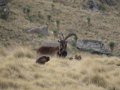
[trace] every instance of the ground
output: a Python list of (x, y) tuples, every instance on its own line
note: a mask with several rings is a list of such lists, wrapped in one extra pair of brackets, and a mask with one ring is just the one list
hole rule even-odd
[[(0, 19), (0, 90), (120, 90), (120, 58), (116, 56), (120, 56), (120, 12), (119, 1), (115, 0), (118, 4), (114, 6), (110, 6), (103, 3), (103, 10), (93, 11), (88, 8), (85, 8), (86, 2), (82, 2), (88, 0), (60, 0), (63, 2), (53, 2), (53, 0), (9, 0), (8, 6), (10, 7), (10, 14), (7, 20)], [(55, 31), (59, 32), (56, 25), (56, 21), (60, 23), (59, 28), (60, 32), (62, 32), (66, 35), (71, 32), (75, 32), (80, 39), (101, 40), (108, 46), (109, 42), (115, 42), (115, 48), (113, 52), (114, 56), (94, 55), (80, 51), (76, 50), (75, 47), (69, 46), (69, 53), (68, 57), (64, 58), (59, 58), (55, 56), (50, 56), (51, 60), (44, 65), (36, 64), (36, 60), (39, 56), (35, 53), (36, 47), (40, 46), (41, 42), (48, 40), (56, 40), (52, 32)], [(40, 27), (46, 25), (47, 22), (50, 26), (49, 29), (50, 35), (44, 37), (38, 34), (31, 34), (27, 33), (27, 29), (28, 30), (35, 27)], [(73, 56), (76, 54), (83, 56), (80, 61), (74, 60), (69, 60), (69, 56)], [(95, 0), (98, 2), (99, 0)]]
[[(54, 2), (51, 0), (28, 0), (21, 0), (17, 1), (15, 0), (11, 0), (8, 4), (8, 5), (10, 8), (10, 14), (8, 20), (6, 20), (0, 19), (0, 45), (4, 45), (7, 46), (12, 45), (17, 43), (22, 44), (30, 44), (34, 46), (36, 46), (36, 43), (40, 44), (41, 40), (42, 39), (40, 35), (29, 34), (25, 32), (28, 30), (35, 27), (40, 27), (46, 24), (46, 23), (50, 22), (49, 32), (50, 31), (57, 31), (56, 28), (56, 21), (59, 21), (60, 23), (59, 27), (60, 31), (61, 32), (62, 32), (66, 35), (70, 32), (74, 32), (78, 35), (79, 39), (90, 39), (99, 40), (103, 41), (109, 48), (109, 42), (115, 42), (115, 48), (114, 52), (117, 56), (118, 55), (120, 54), (120, 29), (119, 31), (120, 25), (120, 18), (119, 5), (119, 1), (115, 1), (117, 2), (117, 5), (113, 6), (108, 6), (110, 5), (103, 4), (104, 10), (97, 11), (93, 11), (88, 8), (84, 8), (83, 5), (87, 3), (82, 0), (75, 0), (75, 2), (73, 2), (73, 0), (62, 1), (62, 3), (58, 3)], [(54, 35), (53, 34), (49, 36), (47, 37), (50, 38)], [(51, 19), (49, 22), (48, 18), (49, 17), (51, 17)], [(95, 0), (98, 1), (100, 0)], [(87, 1), (89, 0), (85, 0)], [(88, 20), (89, 18), (89, 22)]]
[(120, 58), (114, 57), (103, 56), (93, 55), (86, 53), (82, 53), (84, 52), (78, 53), (82, 56), (82, 60), (79, 61), (75, 60), (69, 60), (68, 57), (64, 58), (59, 58), (55, 56), (52, 56), (49, 62), (48, 62), (44, 65), (37, 64), (36, 61), (36, 57), (37, 57), (35, 53), (31, 48), (21, 46), (17, 46), (13, 48), (5, 48), (0, 49), (0, 73), (1, 71), (0, 78), (0, 90), (120, 90)]

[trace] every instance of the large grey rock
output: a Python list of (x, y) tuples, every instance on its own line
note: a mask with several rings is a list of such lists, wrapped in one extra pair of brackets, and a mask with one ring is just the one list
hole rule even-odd
[(48, 31), (48, 27), (46, 26), (41, 26), (43, 27), (39, 27), (33, 28), (29, 30), (26, 31), (29, 33), (36, 34), (47, 35), (45, 36), (49, 35)]
[(110, 53), (111, 52), (107, 49), (106, 48), (104, 44), (103, 43), (103, 42), (95, 40), (78, 40), (76, 46), (77, 44), (77, 48), (83, 51), (88, 51), (92, 53), (103, 54), (109, 55)]
[(89, 0), (87, 3), (87, 7), (92, 10), (100, 10), (100, 6), (98, 2), (96, 2), (93, 0)]
[(115, 0), (100, 0), (101, 3), (106, 4), (111, 6), (116, 5), (116, 3), (119, 1)]
[(0, 6), (5, 6), (7, 2), (5, 1), (7, 0), (0, 0)]

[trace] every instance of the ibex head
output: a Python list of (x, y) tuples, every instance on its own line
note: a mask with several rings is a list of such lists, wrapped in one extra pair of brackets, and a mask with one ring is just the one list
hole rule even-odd
[(65, 38), (62, 32), (60, 35), (60, 40), (58, 40), (59, 44), (60, 42), (58, 54), (60, 56), (65, 56), (63, 57), (67, 56), (67, 39), (71, 37), (71, 36), (75, 36), (75, 40), (77, 41), (77, 39), (78, 39), (76, 34), (72, 33), (68, 34)]

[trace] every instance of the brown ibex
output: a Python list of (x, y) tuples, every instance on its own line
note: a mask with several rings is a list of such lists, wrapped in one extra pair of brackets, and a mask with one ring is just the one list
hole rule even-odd
[(56, 54), (61, 57), (66, 57), (67, 55), (67, 39), (71, 37), (71, 36), (75, 36), (75, 40), (77, 40), (78, 39), (76, 34), (73, 33), (69, 34), (65, 37), (64, 37), (63, 33), (61, 33), (60, 38), (60, 40), (58, 40), (59, 44), (55, 46), (50, 45), (52, 46), (47, 45), (49, 46), (41, 46), (37, 51), (37, 53), (42, 54), (46, 54), (51, 55), (52, 54)]

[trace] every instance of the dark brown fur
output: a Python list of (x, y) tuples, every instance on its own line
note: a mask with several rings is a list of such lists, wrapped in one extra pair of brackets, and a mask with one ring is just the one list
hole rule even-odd
[(81, 60), (82, 59), (81, 55), (75, 55), (75, 59), (77, 60)]
[(46, 56), (43, 56), (39, 57), (36, 61), (36, 63), (40, 64), (44, 64), (50, 60), (50, 57)]
[(49, 55), (56, 54), (58, 52), (59, 48), (60, 47), (47, 47), (49, 46), (45, 47), (47, 46), (44, 46), (40, 47), (37, 51), (38, 54), (43, 54), (47, 55), (45, 54)]

